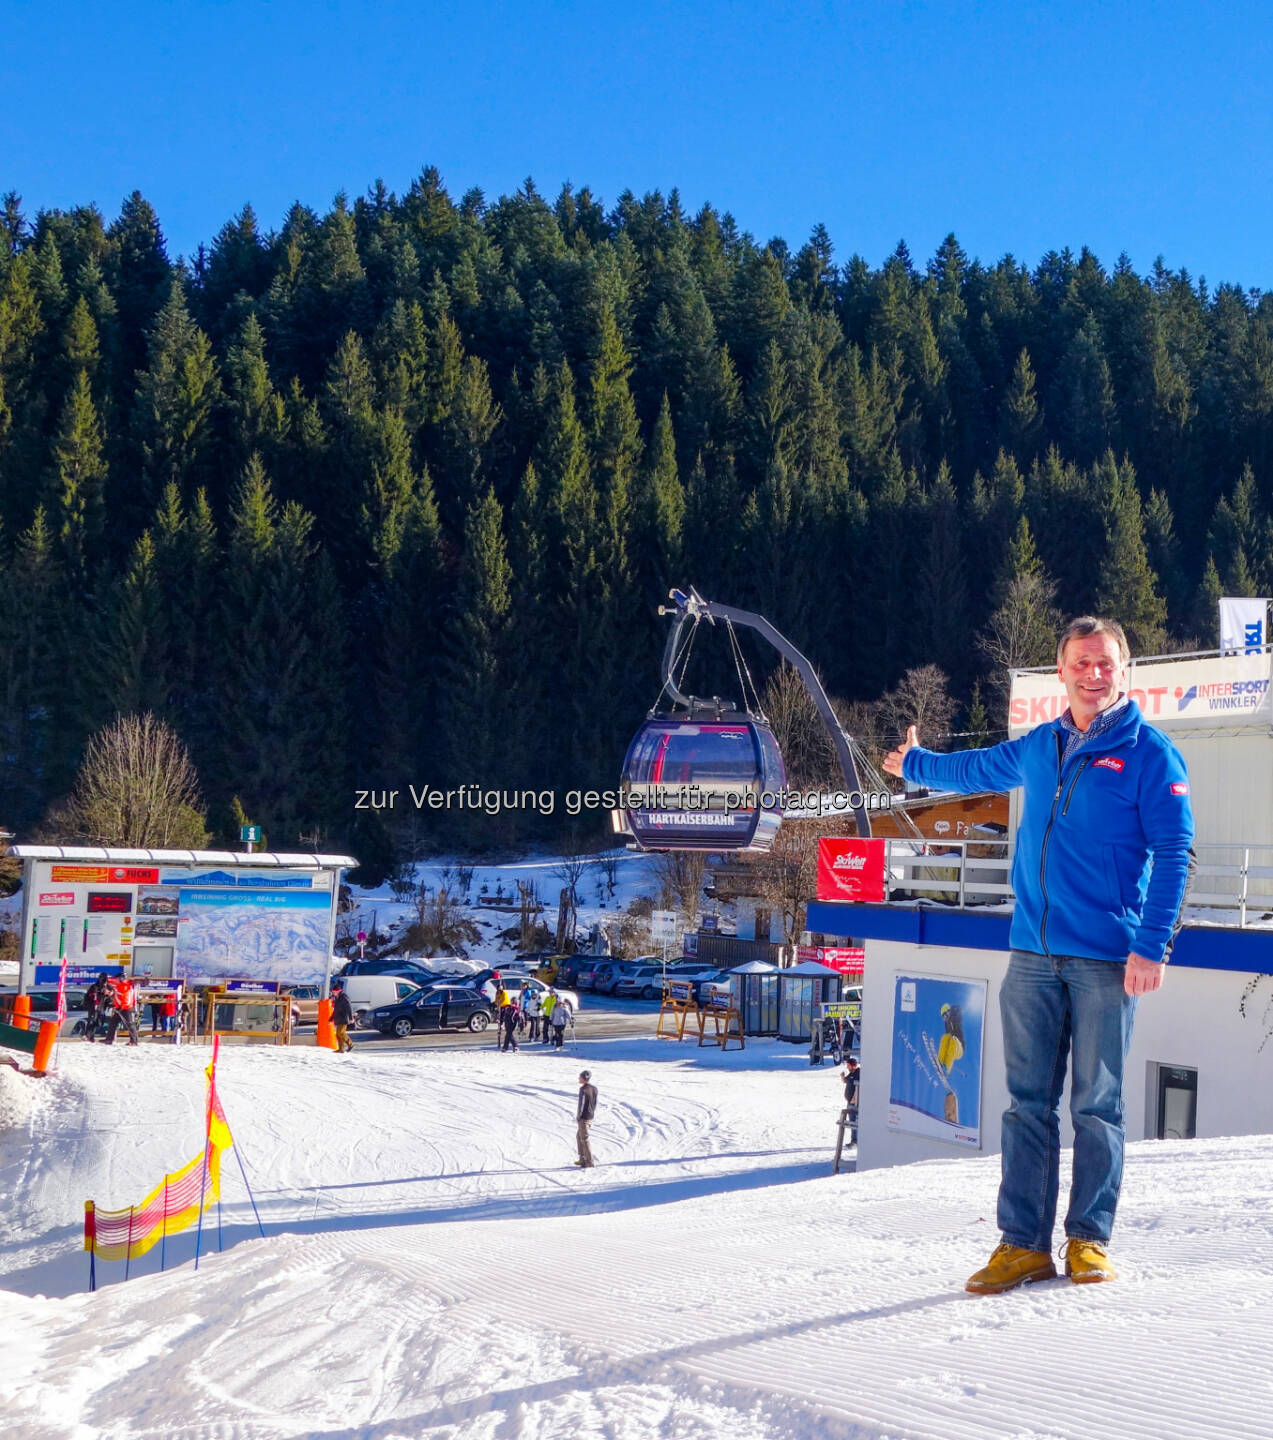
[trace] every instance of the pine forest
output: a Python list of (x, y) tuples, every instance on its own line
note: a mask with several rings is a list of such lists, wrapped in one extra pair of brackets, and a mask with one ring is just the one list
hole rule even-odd
[[(1034, 260), (970, 258), (951, 235), (927, 261), (899, 247), (879, 268), (838, 249), (821, 226), (800, 246), (756, 239), (710, 206), (688, 215), (675, 194), (621, 195), (610, 209), (585, 189), (454, 198), (430, 168), (400, 197), (380, 186), (321, 215), (299, 204), (271, 231), (246, 207), (191, 259), (170, 258), (158, 214), (135, 192), (111, 221), (95, 206), (30, 215), (9, 195), (0, 222), (0, 823), (23, 836), (52, 838), (90, 738), (118, 717), (154, 715), (187, 747), (209, 837), (234, 844), (244, 817), (263, 826), (272, 849), (344, 849), (381, 868), (407, 847), (523, 842), (567, 823), (564, 816), (355, 809), (357, 790), (460, 785), (540, 791), (615, 787), (627, 741), (656, 698), (665, 625), (656, 610), (673, 584), (762, 613), (811, 657), (854, 728), (879, 748), (922, 713), (926, 743), (950, 747), (1002, 737), (1005, 667), (1050, 662), (1058, 620), (1093, 610), (1122, 619), (1137, 654), (1214, 647), (1218, 595), (1268, 594), (1273, 586), (1273, 296), (1154, 265), (1149, 274), (1070, 249)], [(733, 683), (727, 645), (703, 655), (702, 691)], [(753, 678), (762, 689), (775, 657), (750, 649)]]

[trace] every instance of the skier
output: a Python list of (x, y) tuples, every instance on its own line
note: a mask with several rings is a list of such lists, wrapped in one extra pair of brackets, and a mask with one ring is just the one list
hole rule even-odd
[(109, 989), (109, 978), (103, 973), (86, 990), (84, 998), (85, 1015), (84, 1026), (85, 1038), (91, 1043), (96, 1041), (99, 1024), (103, 1023)]
[(505, 1051), (511, 1048), (514, 1052), (519, 1049), (515, 1033), (518, 1020), (518, 1009), (513, 1003), (506, 1003), (500, 1012), (500, 1022), (502, 1034), (500, 1049)]
[(592, 1168), (594, 1163), (591, 1152), (589, 1140), (589, 1126), (595, 1114), (597, 1099), (597, 1089), (591, 1082), (590, 1070), (583, 1070), (579, 1076), (579, 1092), (577, 1110), (577, 1144), (579, 1157), (575, 1164), (579, 1168)]
[(554, 1047), (559, 1049), (563, 1047), (566, 1027), (571, 1019), (570, 1007), (564, 1001), (557, 997), (554, 1004), (551, 1017)]
[(541, 1000), (542, 1025), (542, 1042), (546, 1045), (551, 1043), (552, 1037), (552, 1016), (558, 1001), (555, 990), (550, 988)]
[(121, 974), (108, 982), (110, 987), (113, 1009), (105, 1041), (107, 1045), (113, 1044), (119, 1025), (123, 1023), (129, 1034), (129, 1046), (139, 1045), (139, 1039), (135, 1008), (135, 992), (131, 981), (128, 977)]
[(528, 1040), (533, 1042), (539, 1039), (539, 1030), (541, 1010), (541, 998), (539, 990), (531, 989), (524, 992), (525, 997), (523, 1007), (528, 1027)]

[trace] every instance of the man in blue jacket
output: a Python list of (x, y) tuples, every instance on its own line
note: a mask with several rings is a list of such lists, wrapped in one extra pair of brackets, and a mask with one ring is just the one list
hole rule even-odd
[(1010, 1105), (1002, 1124), (1002, 1173), (997, 1218), (1003, 1241), (965, 1287), (973, 1293), (996, 1293), (1057, 1274), (1051, 1255), (1059, 1182), (1059, 1105), (1068, 1062), (1072, 1063), (1071, 1112), (1075, 1134), (1071, 1192), (1066, 1221), (1066, 1274), (1079, 1284), (1116, 1278), (1106, 1252), (1120, 1192), (1124, 1149), (1123, 1073), (1139, 996), (1158, 989), (1185, 895), (1194, 832), (1186, 767), (1174, 744), (1144, 719), (1127, 692), (1129, 648), (1119, 623), (1087, 616), (1073, 621), (1059, 639), (1058, 671), (1070, 704), (1061, 718), (996, 747), (941, 755), (919, 748), (915, 726), (884, 762), (886, 771), (916, 783), (964, 792), (1025, 788), (1012, 872), (1015, 899), (1009, 967), (999, 994)]

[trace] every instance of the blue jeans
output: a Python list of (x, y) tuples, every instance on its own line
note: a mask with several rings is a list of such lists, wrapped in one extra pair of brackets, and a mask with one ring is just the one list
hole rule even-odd
[(1030, 1250), (1051, 1252), (1059, 1183), (1059, 1106), (1069, 1059), (1072, 1054), (1071, 1113), (1075, 1133), (1070, 1201), (1064, 1228), (1067, 1236), (1109, 1242), (1121, 1187), (1125, 1139), (1123, 1075), (1138, 1000), (1124, 992), (1125, 964), (1078, 957), (1048, 956), (1014, 950), (999, 994), (1010, 1105), (1002, 1121), (1002, 1174), (997, 1217), (1005, 1242)]

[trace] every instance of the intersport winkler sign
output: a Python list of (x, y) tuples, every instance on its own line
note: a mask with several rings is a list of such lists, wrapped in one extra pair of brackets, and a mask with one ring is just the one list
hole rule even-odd
[[(1164, 729), (1266, 726), (1273, 722), (1273, 707), (1270, 703), (1270, 653), (1251, 655), (1231, 655), (1185, 660), (1164, 659), (1132, 663), (1129, 690), (1147, 719)], [(1066, 693), (1055, 673), (1014, 672), (1009, 707), (1009, 731), (1013, 737), (1057, 718), (1067, 707)]]

